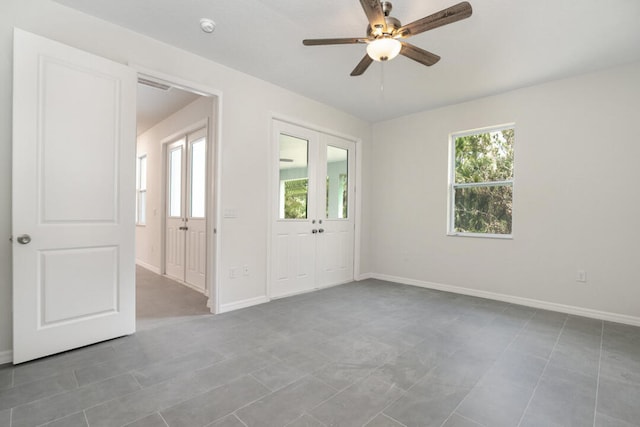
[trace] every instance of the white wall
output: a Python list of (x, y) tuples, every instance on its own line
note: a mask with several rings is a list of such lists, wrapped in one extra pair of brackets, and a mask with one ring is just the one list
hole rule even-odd
[[(0, 7), (0, 201), (0, 258), (0, 360), (11, 347), (11, 244), (7, 241), (11, 231), (10, 221), (11, 203), (11, 135), (12, 31), (14, 26), (122, 63), (132, 63), (216, 89), (222, 94), (221, 116), (222, 208), (234, 208), (238, 213), (238, 218), (221, 220), (219, 230), (221, 242), (220, 269), (224, 272), (234, 265), (250, 265), (252, 275), (231, 280), (227, 275), (222, 275), (219, 298), (221, 305), (264, 296), (266, 282), (267, 212), (269, 157), (272, 114), (278, 114), (361, 139), (365, 148), (369, 142), (371, 133), (370, 124), (327, 106), (197, 56), (46, 0), (2, 0)], [(363, 149), (364, 161), (368, 161), (367, 151)]]
[[(443, 285), (470, 288), (462, 292), (499, 294), (633, 317), (625, 320), (640, 323), (640, 281), (638, 277), (638, 263), (640, 259), (640, 199), (638, 195), (640, 147), (637, 128), (640, 109), (640, 62), (632, 65), (518, 90), (500, 95), (374, 124), (372, 170), (376, 171), (369, 182), (370, 190), (375, 192), (368, 215), (372, 225), (371, 265), (378, 276), (429, 286)], [(448, 133), (511, 122), (516, 125), (513, 241), (446, 236), (447, 217)], [(586, 269), (588, 283), (576, 283), (577, 269)]]
[(211, 125), (211, 132), (215, 132), (213, 113), (214, 101), (212, 97), (201, 97), (170, 116), (139, 136), (137, 140), (137, 156), (147, 155), (147, 212), (145, 225), (136, 227), (136, 262), (159, 273), (161, 268), (162, 238), (162, 214), (163, 208), (161, 204), (163, 160), (162, 141), (174, 135), (199, 122), (208, 121)]

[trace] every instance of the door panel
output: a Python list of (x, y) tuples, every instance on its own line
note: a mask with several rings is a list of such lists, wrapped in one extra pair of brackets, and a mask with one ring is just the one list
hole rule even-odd
[[(136, 73), (124, 66), (29, 33), (16, 29), (14, 36), (14, 63), (13, 212), (13, 250), (14, 364), (131, 333), (135, 331), (135, 275), (134, 262), (135, 114)], [(31, 243), (19, 244), (16, 236), (30, 234)]]
[(186, 261), (185, 282), (192, 285), (205, 292), (206, 264), (206, 221), (202, 219), (193, 219), (188, 222), (188, 228), (186, 236)]
[(165, 273), (169, 276), (182, 281), (184, 280), (185, 270), (185, 234), (182, 228), (184, 223), (184, 210), (182, 201), (184, 193), (184, 169), (183, 162), (186, 143), (186, 139), (181, 139), (167, 146), (167, 205), (165, 245)]
[(274, 246), (275, 268), (273, 268), (274, 276), (273, 276), (276, 281), (283, 281), (290, 277), (289, 268), (290, 263), (289, 260), (289, 250), (290, 244), (289, 239), (289, 235), (285, 233), (281, 234), (277, 234), (274, 238)]
[[(41, 163), (40, 202), (43, 223), (82, 222), (116, 222), (115, 201), (118, 197), (117, 174), (117, 147), (113, 144), (118, 129), (114, 126), (120, 113), (119, 106), (111, 104), (112, 109), (103, 103), (94, 102), (94, 97), (113, 103), (118, 90), (119, 80), (108, 76), (97, 75), (90, 70), (80, 69), (61, 63), (56, 58), (44, 57), (40, 59), (40, 73), (38, 82), (41, 86), (39, 101), (42, 105), (42, 113), (38, 122), (44, 135), (37, 141), (37, 149)], [(101, 176), (105, 181), (98, 183), (92, 180), (77, 180), (85, 176)], [(77, 85), (88, 89), (69, 91), (69, 87)], [(91, 123), (85, 127), (79, 123)], [(82, 200), (82, 205), (76, 202)]]
[(323, 225), (324, 233), (318, 235), (318, 281), (321, 287), (347, 282), (353, 279), (354, 229), (354, 185), (353, 172), (355, 168), (355, 143), (331, 135), (321, 134), (321, 175), (326, 178), (325, 197), (325, 207)]
[(85, 319), (98, 315), (116, 313), (118, 309), (117, 293), (118, 289), (117, 271), (118, 261), (118, 250), (116, 246), (96, 248), (79, 248), (64, 250), (46, 250), (40, 251), (39, 267), (42, 279), (41, 286), (38, 291), (38, 298), (41, 302), (42, 327), (48, 327), (65, 321)]
[(185, 268), (185, 282), (206, 293), (206, 185), (207, 167), (206, 163), (207, 152), (206, 148), (207, 128), (190, 133), (187, 137), (188, 155), (188, 176), (186, 197), (187, 217)]

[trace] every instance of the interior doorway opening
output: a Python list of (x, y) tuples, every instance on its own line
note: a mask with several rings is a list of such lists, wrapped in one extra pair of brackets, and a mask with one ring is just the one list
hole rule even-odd
[[(137, 127), (136, 230), (136, 314), (138, 330), (195, 316), (208, 315), (216, 311), (215, 260), (215, 163), (218, 97), (198, 89), (192, 89), (182, 83), (172, 83), (166, 79), (139, 73), (137, 89)], [(177, 169), (177, 155), (171, 156), (168, 146), (177, 140), (184, 143), (180, 153), (182, 162)], [(182, 274), (176, 271), (176, 254), (181, 257)], [(176, 206), (179, 206), (178, 224), (173, 228)], [(175, 181), (176, 171), (182, 179)]]

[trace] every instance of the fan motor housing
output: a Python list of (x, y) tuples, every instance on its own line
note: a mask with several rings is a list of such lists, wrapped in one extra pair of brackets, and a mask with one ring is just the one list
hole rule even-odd
[(385, 20), (387, 29), (385, 33), (381, 33), (374, 31), (370, 25), (367, 26), (367, 37), (376, 37), (384, 35), (382, 34), (390, 35), (394, 35), (397, 30), (402, 26), (399, 20), (393, 17), (389, 16), (385, 16)]

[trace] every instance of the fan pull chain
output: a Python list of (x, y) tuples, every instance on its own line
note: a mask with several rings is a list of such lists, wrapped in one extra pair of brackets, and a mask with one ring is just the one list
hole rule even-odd
[(381, 98), (384, 102), (384, 62), (380, 62), (380, 71), (381, 69), (380, 76), (380, 88)]

